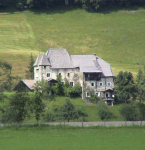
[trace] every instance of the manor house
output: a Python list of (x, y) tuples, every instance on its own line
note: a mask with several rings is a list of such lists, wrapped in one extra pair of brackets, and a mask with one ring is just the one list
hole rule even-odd
[(39, 52), (39, 54), (34, 65), (34, 82), (39, 81), (43, 80), (42, 79), (46, 80), (51, 83), (52, 86), (55, 82), (57, 77), (57, 75), (61, 75), (62, 79), (62, 83), (63, 81), (64, 83), (66, 78), (69, 82), (71, 86), (73, 86), (77, 83), (81, 84), (82, 90), (82, 98), (84, 99), (90, 96), (90, 92), (88, 91), (93, 91), (95, 95), (103, 97), (103, 100), (107, 102), (108, 104), (113, 105), (114, 95), (114, 90), (113, 92), (114, 86), (114, 75), (111, 68), (110, 64), (105, 61), (96, 55), (97, 54), (91, 55), (71, 55), (65, 50), (67, 49), (59, 48), (49, 48), (48, 51), (41, 56)]

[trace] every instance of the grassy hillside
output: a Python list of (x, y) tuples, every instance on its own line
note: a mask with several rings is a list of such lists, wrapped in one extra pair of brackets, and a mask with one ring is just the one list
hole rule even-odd
[[(36, 11), (27, 11), (10, 13), (4, 12), (0, 12), (0, 59), (10, 62), (13, 66), (13, 75), (19, 75), (24, 79), (24, 74), (31, 52), (35, 59), (39, 51), (44, 53), (50, 47), (62, 48), (66, 48), (70, 54), (91, 54), (96, 53), (100, 57), (110, 63), (115, 74), (115, 75), (121, 70), (125, 70), (133, 72), (135, 76), (139, 68), (142, 68), (145, 63), (145, 58), (144, 60), (145, 52), (145, 10), (142, 8), (134, 11), (124, 10), (117, 11), (113, 11), (109, 13), (91, 13), (81, 9), (65, 8), (59, 9), (54, 10)], [(140, 62), (140, 65), (135, 64)]]

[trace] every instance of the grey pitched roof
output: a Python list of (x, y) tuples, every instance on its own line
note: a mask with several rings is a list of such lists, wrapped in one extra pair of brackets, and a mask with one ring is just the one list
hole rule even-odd
[(49, 66), (50, 64), (50, 63), (45, 53), (44, 53), (40, 61), (39, 65), (42, 66)]
[(100, 72), (101, 73), (103, 71), (99, 70), (98, 69), (98, 68), (94, 66), (80, 66), (80, 70), (85, 73), (99, 73)]
[(84, 72), (89, 73), (87, 72), (94, 73), (101, 73), (102, 77), (105, 76), (114, 76), (114, 75), (111, 68), (110, 64), (105, 61), (97, 56), (91, 55), (69, 55), (66, 49), (60, 48), (49, 48), (45, 55), (44, 53), (41, 59), (41, 57), (40, 54), (39, 54), (35, 63), (34, 66), (43, 65), (51, 65), (51, 68), (55, 69), (64, 68), (74, 68), (79, 67), (82, 72)]
[(70, 56), (66, 50), (67, 49), (59, 48), (49, 48), (47, 52), (46, 51), (47, 58), (49, 58), (51, 64), (51, 68), (73, 68), (73, 66), (72, 62), (70, 58)]
[(83, 72), (98, 73), (100, 72), (102, 75), (103, 76), (114, 76), (114, 75), (111, 68), (110, 64), (105, 61), (99, 57), (97, 56), (94, 57), (94, 55), (71, 55), (71, 58), (74, 65), (74, 67), (80, 67), (81, 71)]
[(33, 66), (38, 66), (41, 59), (41, 57), (40, 53), (39, 53), (35, 62)]
[(71, 58), (74, 65), (74, 67), (79, 67), (80, 68), (82, 72), (90, 72), (95, 73), (102, 72), (95, 64), (93, 58), (94, 58), (93, 55), (71, 55)]
[(109, 63), (108, 63), (102, 59), (98, 57), (96, 60), (98, 65), (100, 66), (100, 70), (101, 69), (103, 74), (101, 75), (104, 76), (114, 76), (113, 72)]

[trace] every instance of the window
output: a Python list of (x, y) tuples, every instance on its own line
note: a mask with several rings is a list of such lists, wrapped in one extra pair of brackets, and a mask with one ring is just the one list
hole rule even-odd
[(46, 66), (44, 66), (44, 69), (46, 69)]
[(61, 76), (61, 73), (59, 73), (59, 76)]
[(86, 92), (86, 97), (90, 97), (90, 93), (88, 92)]
[(107, 82), (107, 86), (111, 86), (111, 82)]
[(73, 86), (73, 82), (70, 82), (70, 86)]
[(93, 87), (95, 87), (95, 82), (93, 80), (91, 83), (92, 88)]
[(38, 78), (38, 73), (37, 74), (36, 72), (35, 77)]
[(50, 73), (47, 73), (47, 77), (50, 77)]
[(69, 78), (70, 74), (70, 73), (68, 73), (67, 75)]
[(103, 82), (99, 82), (99, 85), (100, 87), (103, 86)]
[(100, 92), (96, 92), (96, 96), (100, 96)]

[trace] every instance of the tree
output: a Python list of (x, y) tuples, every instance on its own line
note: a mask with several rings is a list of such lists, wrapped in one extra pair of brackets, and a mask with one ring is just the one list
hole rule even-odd
[(60, 107), (60, 117), (62, 117), (69, 122), (69, 120), (75, 119), (76, 113), (76, 111), (74, 105), (69, 101), (71, 100), (67, 99), (66, 100), (65, 104)]
[(125, 104), (122, 106), (120, 110), (120, 114), (123, 116), (126, 121), (135, 121), (140, 119), (140, 111), (138, 105), (137, 107), (137, 103), (133, 102), (132, 102), (128, 104)]
[(77, 122), (79, 118), (82, 117), (83, 117), (83, 121), (84, 121), (84, 117), (88, 117), (88, 114), (86, 112), (84, 107), (80, 107), (82, 108), (78, 108), (76, 111), (76, 116)]
[(132, 99), (133, 101), (136, 97), (137, 89), (135, 84), (134, 81), (133, 77), (131, 72), (127, 72), (126, 70), (126, 72), (120, 71), (117, 76), (116, 78), (115, 85), (115, 91), (116, 95), (119, 100), (124, 100), (126, 101)]
[(136, 77), (136, 81), (138, 85), (139, 84), (143, 76), (143, 72), (140, 68)]
[(34, 79), (34, 67), (33, 69), (34, 60), (31, 52), (30, 61), (29, 59), (29, 64), (26, 71), (24, 72), (26, 73), (25, 76), (27, 79)]
[(42, 96), (41, 92), (36, 92), (35, 95), (33, 105), (33, 107), (35, 115), (35, 119), (37, 120), (37, 124), (38, 124), (38, 120), (39, 121), (41, 116), (44, 111), (45, 105), (42, 100), (41, 96)]
[[(98, 115), (101, 120), (104, 121), (104, 120), (112, 118), (113, 115), (109, 110), (107, 106), (104, 102), (99, 102), (98, 105)], [(104, 123), (105, 125), (105, 122)]]
[(9, 100), (9, 103), (12, 110), (15, 115), (15, 122), (19, 122), (18, 123), (22, 122), (25, 118), (25, 117), (30, 115), (29, 112), (30, 112), (29, 107), (30, 109), (30, 99), (28, 93), (22, 92), (18, 92), (20, 93), (16, 93), (11, 96)]
[(41, 80), (43, 81), (38, 81), (34, 84), (34, 88), (36, 92), (41, 92), (42, 93), (42, 97), (45, 93), (49, 94), (52, 89), (49, 85), (47, 80)]
[(57, 79), (57, 83), (56, 83), (54, 87), (53, 85), (53, 90), (56, 95), (62, 95), (60, 96), (64, 95), (64, 85), (61, 81), (61, 75), (58, 75), (56, 81)]
[(102, 98), (97, 96), (97, 95), (94, 94), (94, 90), (91, 90), (87, 92), (90, 94), (90, 97), (87, 98), (93, 103), (96, 103), (102, 100)]
[(80, 97), (82, 92), (82, 88), (79, 83), (76, 83), (73, 87), (69, 87), (67, 92), (69, 97)]
[(145, 101), (145, 76), (141, 69), (138, 71), (138, 73), (136, 79), (136, 83), (138, 98), (140, 102), (141, 102)]
[(138, 109), (139, 107), (140, 117), (141, 123), (142, 125), (142, 121), (145, 120), (145, 104), (141, 103), (137, 103)]
[(44, 118), (44, 121), (48, 122), (52, 121), (51, 122), (55, 121), (55, 114), (50, 111), (47, 111), (44, 115), (43, 120)]
[(10, 91), (12, 87), (12, 78), (11, 74), (12, 66), (10, 64), (6, 62), (1, 62), (0, 60), (0, 91), (1, 91), (5, 90)]
[(16, 116), (17, 118), (14, 108), (13, 108), (9, 106), (5, 106), (7, 107), (0, 108), (1, 114), (0, 118), (0, 122), (4, 124), (5, 126), (5, 123), (12, 123), (16, 122)]

